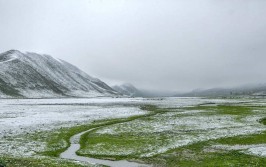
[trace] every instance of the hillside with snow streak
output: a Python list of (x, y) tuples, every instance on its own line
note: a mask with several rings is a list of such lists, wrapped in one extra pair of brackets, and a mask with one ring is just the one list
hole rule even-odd
[(0, 98), (12, 98), (16, 97), (23, 98), (41, 98), (64, 97), (85, 97), (108, 96), (114, 96), (119, 94), (106, 84), (100, 80), (92, 77), (87, 74), (76, 67), (67, 62), (62, 60), (56, 59), (48, 55), (42, 55), (40, 54), (27, 52), (25, 53), (15, 50), (11, 50), (0, 54)]

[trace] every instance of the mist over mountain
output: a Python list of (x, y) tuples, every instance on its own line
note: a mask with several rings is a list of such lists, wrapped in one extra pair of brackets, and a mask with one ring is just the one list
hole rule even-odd
[(174, 96), (189, 97), (218, 97), (225, 96), (223, 97), (234, 96), (266, 96), (266, 84), (247, 84), (241, 86), (230, 88), (220, 88), (202, 89), (196, 89), (190, 92), (177, 94)]
[(23, 97), (27, 98), (60, 97), (84, 97), (107, 96), (114, 96), (119, 94), (106, 84), (100, 80), (92, 77), (87, 74), (64, 60), (56, 59), (48, 55), (44, 55), (40, 54), (27, 52), (23, 53), (17, 50), (11, 50), (0, 54), (0, 98)]
[(113, 89), (118, 92), (124, 95), (131, 97), (143, 97), (144, 95), (141, 91), (136, 88), (136, 87), (129, 83), (126, 83), (124, 84), (112, 86)]
[(175, 95), (176, 94), (175, 91), (171, 91), (157, 90), (153, 90), (141, 89), (137, 88), (133, 85), (129, 83), (124, 83), (124, 84), (112, 86), (113, 89), (122, 94), (131, 97), (171, 97)]
[(11, 50), (0, 54), (0, 98), (11, 98), (15, 97), (24, 98), (43, 98), (66, 97), (85, 97), (108, 96), (116, 96), (125, 95), (131, 97), (153, 97), (168, 96), (195, 97), (199, 96), (206, 97), (233, 96), (245, 95), (250, 96), (262, 96), (266, 95), (266, 84), (252, 84), (240, 86), (232, 88), (224, 88), (198, 89), (185, 93), (180, 93), (178, 94), (173, 91), (168, 92), (157, 90), (153, 90), (139, 89), (129, 83), (113, 86), (112, 88), (102, 81), (87, 74), (64, 60), (54, 58), (48, 55), (33, 53), (29, 52), (23, 53), (17, 50)]

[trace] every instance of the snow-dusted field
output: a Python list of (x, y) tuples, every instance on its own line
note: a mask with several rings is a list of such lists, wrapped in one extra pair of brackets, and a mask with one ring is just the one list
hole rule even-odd
[[(42, 130), (51, 130), (54, 128), (69, 126), (73, 126), (79, 122), (90, 122), (96, 120), (110, 118), (114, 118), (127, 117), (132, 115), (143, 114), (146, 112), (141, 110), (137, 107), (126, 107), (122, 105), (113, 104), (118, 101), (114, 99), (15, 99), (10, 99), (8, 100), (0, 100), (0, 139), (4, 136), (17, 135), (21, 133), (26, 133), (35, 130), (41, 131)], [(131, 101), (129, 100), (121, 99), (121, 101), (126, 102)]]
[[(210, 99), (190, 98), (156, 98), (152, 99), (134, 98), (91, 98), (87, 99), (0, 99), (0, 140), (3, 136), (10, 135), (15, 135), (34, 130), (48, 130), (62, 126), (72, 126), (79, 122), (87, 122), (101, 119), (127, 117), (133, 115), (143, 114), (146, 112), (139, 109), (139, 105), (150, 104), (157, 105), (160, 107), (176, 107), (191, 106), (206, 103), (224, 103), (229, 102), (229, 100)], [(230, 100), (230, 102), (241, 102), (244, 100)]]
[[(148, 120), (142, 119), (124, 123), (112, 125), (112, 126), (105, 127), (95, 132), (96, 134), (103, 135), (109, 135), (118, 136), (126, 133), (127, 134), (137, 135), (142, 134), (149, 135), (153, 142), (160, 141), (162, 139), (156, 139), (158, 135), (155, 134), (163, 134), (168, 137), (164, 142), (152, 145), (148, 142), (147, 145), (136, 149), (128, 148), (121, 149), (117, 148), (108, 150), (104, 149), (107, 145), (99, 145), (99, 147), (94, 147), (94, 149), (86, 149), (82, 150), (84, 154), (97, 154), (120, 155), (125, 155), (136, 154), (141, 151), (141, 157), (149, 157), (159, 153), (163, 153), (171, 149), (201, 141), (206, 141), (212, 139), (216, 139), (224, 137), (236, 136), (240, 135), (255, 134), (266, 130), (266, 126), (257, 121), (265, 117), (265, 109), (259, 110), (255, 110), (248, 116), (244, 116), (242, 118), (236, 115), (222, 114), (210, 114), (210, 111), (198, 110), (187, 110), (181, 109), (176, 111), (166, 113), (153, 116)], [(261, 153), (256, 153), (260, 155), (266, 155), (261, 146)], [(260, 105), (264, 105), (263, 101)], [(251, 149), (248, 153), (252, 153)], [(219, 103), (222, 101), (215, 101)], [(250, 148), (253, 148), (251, 145)]]
[[(38, 143), (24, 140), (20, 138), (23, 134), (39, 132), (56, 129), (63, 127), (69, 127), (84, 123), (87, 124), (96, 120), (111, 118), (119, 118), (144, 114), (147, 112), (140, 109), (141, 105), (149, 104), (156, 105), (163, 108), (177, 108), (187, 106), (194, 106), (200, 104), (216, 105), (228, 103), (233, 104), (240, 103), (244, 105), (250, 103), (257, 106), (266, 106), (266, 100), (248, 99), (214, 99), (192, 98), (152, 98), (148, 99), (144, 98), (86, 98), (82, 99), (0, 99), (0, 154), (28, 155), (29, 156), (34, 155), (34, 151), (44, 150), (46, 143)], [(169, 136), (169, 139), (165, 145), (157, 146), (151, 146), (152, 151), (149, 150), (141, 156), (149, 156), (166, 151), (169, 149), (188, 144), (192, 142), (201, 141), (218, 138), (226, 136), (232, 136), (240, 134), (247, 134), (254, 133), (266, 130), (264, 126), (258, 123), (257, 120), (262, 117), (265, 112), (257, 111), (258, 114), (245, 118), (236, 122), (234, 116), (226, 115), (218, 115), (204, 116), (204, 111), (193, 111), (179, 110), (181, 111), (167, 113), (162, 117), (158, 117), (154, 116), (151, 121), (146, 121), (136, 120), (132, 122), (115, 125), (101, 129), (96, 133), (103, 134), (117, 134), (125, 132), (129, 132), (140, 133), (144, 131), (147, 133), (160, 133), (169, 131), (173, 131), (181, 134), (176, 137)], [(265, 145), (259, 145), (260, 153), (257, 155), (265, 155)], [(248, 147), (250, 153), (252, 152), (253, 146)], [(194, 133), (183, 133), (188, 131), (194, 131)], [(12, 137), (12, 141), (8, 140)], [(96, 150), (90, 150), (93, 152)]]

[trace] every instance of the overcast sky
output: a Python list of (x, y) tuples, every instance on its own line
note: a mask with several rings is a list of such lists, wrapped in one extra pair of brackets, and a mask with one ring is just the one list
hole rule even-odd
[(266, 83), (266, 0), (260, 0), (0, 0), (0, 53), (12, 49), (47, 54), (67, 61), (75, 65), (92, 76), (99, 78), (111, 85), (118, 83), (129, 82), (140, 88), (150, 89), (184, 91), (199, 88), (227, 87), (252, 83)]

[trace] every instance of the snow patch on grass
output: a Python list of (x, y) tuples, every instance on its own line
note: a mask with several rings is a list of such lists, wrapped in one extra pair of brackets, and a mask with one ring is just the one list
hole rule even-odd
[(249, 145), (212, 145), (211, 148), (212, 149), (216, 150), (217, 153), (219, 150), (228, 150), (226, 151), (236, 150), (241, 151), (242, 153), (251, 154), (249, 155), (265, 156), (266, 158), (266, 144), (253, 144)]

